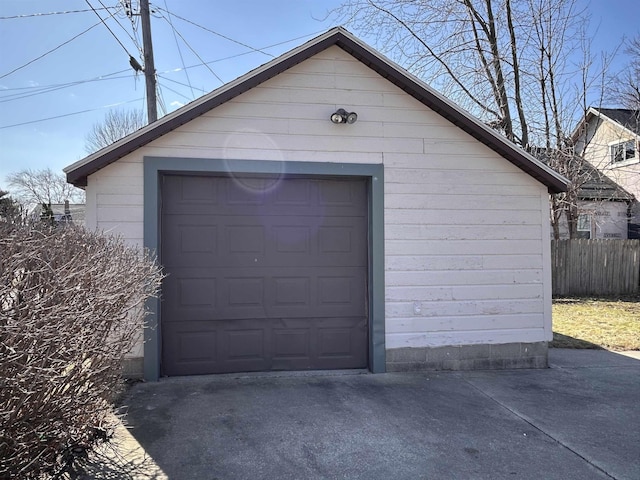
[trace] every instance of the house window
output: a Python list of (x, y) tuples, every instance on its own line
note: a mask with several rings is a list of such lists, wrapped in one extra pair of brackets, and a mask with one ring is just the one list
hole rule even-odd
[(636, 152), (636, 146), (634, 140), (630, 140), (624, 142), (618, 143), (610, 146), (611, 158), (611, 163), (623, 162), (623, 161), (635, 158)]
[(577, 221), (577, 230), (579, 238), (585, 238), (589, 239), (591, 235), (591, 223), (592, 219), (590, 214), (579, 214)]

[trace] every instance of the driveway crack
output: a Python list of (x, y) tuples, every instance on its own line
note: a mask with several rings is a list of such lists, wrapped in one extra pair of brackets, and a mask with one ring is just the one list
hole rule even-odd
[(615, 480), (617, 479), (598, 465), (571, 447), (547, 432), (525, 416), (521, 414), (506, 404), (502, 402), (488, 393), (468, 379), (461, 375), (459, 376), (463, 381), (481, 394), (512, 414), (530, 426), (535, 430), (544, 436), (572, 453), (609, 478)]

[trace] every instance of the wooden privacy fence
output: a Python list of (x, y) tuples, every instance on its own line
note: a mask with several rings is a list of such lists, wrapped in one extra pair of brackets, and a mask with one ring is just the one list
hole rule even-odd
[(609, 296), (638, 294), (640, 290), (640, 240), (597, 240), (576, 239), (572, 240), (552, 240), (552, 262), (553, 296)]

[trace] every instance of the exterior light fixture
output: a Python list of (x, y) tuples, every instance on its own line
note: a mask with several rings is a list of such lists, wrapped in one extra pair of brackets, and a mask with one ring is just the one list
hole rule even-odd
[(341, 108), (336, 111), (336, 112), (332, 114), (330, 118), (333, 123), (338, 124), (346, 123), (347, 124), (352, 124), (356, 122), (358, 117), (356, 112), (348, 112)]

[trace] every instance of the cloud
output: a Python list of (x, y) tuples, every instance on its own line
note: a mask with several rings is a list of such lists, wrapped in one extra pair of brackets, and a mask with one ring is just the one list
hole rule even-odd
[(169, 104), (169, 105), (173, 107), (179, 108), (185, 105), (184, 104), (178, 101), (174, 101)]
[(28, 84), (30, 87), (35, 87), (40, 86), (40, 83), (36, 81), (32, 80), (30, 80), (29, 79)]

